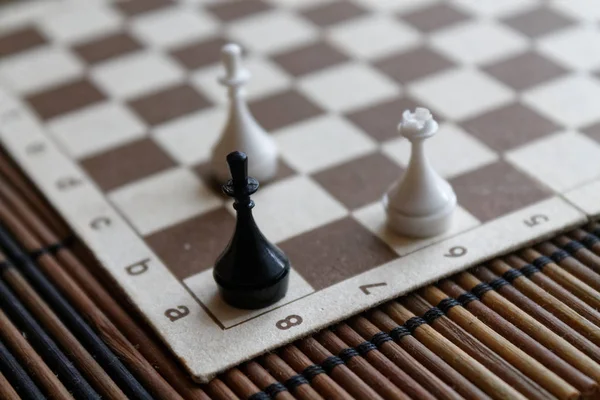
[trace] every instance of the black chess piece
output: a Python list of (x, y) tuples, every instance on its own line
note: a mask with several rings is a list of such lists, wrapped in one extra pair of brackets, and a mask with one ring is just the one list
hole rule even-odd
[(227, 155), (227, 161), (232, 178), (222, 188), (224, 193), (235, 199), (234, 206), (237, 213), (237, 219), (234, 235), (225, 249), (216, 261), (213, 271), (213, 275), (223, 298), (227, 303), (237, 308), (250, 309), (264, 308), (276, 302), (285, 296), (288, 286), (290, 266), (289, 260), (279, 248), (267, 240), (261, 232), (256, 224), (252, 214), (252, 209), (255, 205), (249, 196), (257, 191), (259, 184), (257, 180), (248, 176), (247, 166), (248, 160), (246, 155), (238, 150)]

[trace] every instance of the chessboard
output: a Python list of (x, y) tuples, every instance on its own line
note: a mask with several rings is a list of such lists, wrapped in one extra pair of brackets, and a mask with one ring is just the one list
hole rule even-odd
[[(62, 1), (15, 7), (0, 23), (0, 138), (4, 147), (62, 216), (195, 379), (204, 382), (225, 369), (440, 278), (600, 216), (600, 28), (600, 6), (584, 1), (486, 0), (478, 1), (308, 0), (247, 0), (235, 3), (194, 0)], [(209, 172), (209, 154), (222, 129), (227, 113), (227, 94), (219, 84), (221, 47), (232, 40), (245, 48), (245, 64), (253, 75), (246, 92), (251, 112), (276, 141), (281, 153), (279, 175), (255, 194), (255, 218), (264, 234), (287, 254), (293, 266), (287, 297), (269, 308), (251, 311), (231, 308), (219, 298), (211, 268), (231, 236), (236, 216), (229, 201), (217, 190)], [(411, 146), (395, 129), (404, 110), (427, 106), (440, 123), (439, 133), (426, 144), (432, 166), (454, 187), (459, 203), (451, 231), (424, 241), (400, 237), (387, 230), (381, 197), (407, 166)]]

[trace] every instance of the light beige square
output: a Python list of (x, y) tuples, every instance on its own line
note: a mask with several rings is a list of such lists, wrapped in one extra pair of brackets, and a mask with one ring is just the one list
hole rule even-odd
[(127, 185), (109, 193), (109, 198), (113, 203), (124, 215), (141, 235), (147, 235), (170, 226), (174, 224), (216, 208), (222, 205), (222, 200), (208, 188), (202, 182), (192, 171), (186, 168), (174, 168)]
[(304, 19), (296, 15), (292, 12), (287, 12), (283, 10), (274, 10), (245, 18), (230, 25), (228, 29), (229, 36), (234, 40), (254, 51), (265, 54), (280, 51), (307, 43), (316, 38), (318, 31), (314, 26)]
[(154, 13), (150, 13), (134, 18), (131, 24), (131, 31), (149, 46), (170, 47), (186, 43), (213, 35), (218, 26), (216, 22), (212, 17), (198, 9), (192, 9), (184, 7), (173, 7)]
[(432, 45), (435, 49), (460, 63), (469, 64), (480, 64), (489, 63), (502, 58), (506, 58), (521, 51), (527, 47), (528, 41), (525, 37), (513, 30), (498, 23), (487, 20), (474, 20), (474, 21), (445, 29), (434, 33), (430, 39)]
[(307, 96), (327, 110), (335, 112), (344, 112), (396, 97), (401, 93), (400, 87), (393, 81), (366, 64), (354, 63), (336, 66), (311, 74), (298, 80), (298, 87)]
[(73, 158), (82, 158), (112, 148), (144, 136), (147, 131), (146, 125), (126, 107), (117, 103), (106, 102), (95, 105), (52, 119), (47, 125), (49, 133), (60, 142)]
[(537, 179), (557, 192), (563, 192), (595, 178), (600, 177), (600, 144), (577, 132), (562, 132), (540, 139), (506, 154), (506, 159), (522, 171)]
[(514, 92), (503, 84), (476, 69), (465, 68), (459, 69), (457, 68), (419, 80), (408, 87), (409, 92), (419, 100), (424, 107), (431, 107), (450, 119), (461, 120), (477, 115), (509, 103), (515, 96)]
[(56, 85), (75, 79), (83, 74), (84, 67), (81, 61), (70, 52), (58, 47), (45, 46), (37, 48), (9, 57), (0, 60), (0, 83), (15, 92), (24, 95), (35, 92), (44, 90)]
[(227, 110), (221, 107), (217, 107), (192, 114), (170, 121), (159, 126), (153, 130), (152, 135), (157, 143), (171, 155), (175, 160), (184, 165), (190, 165), (209, 160), (211, 155), (212, 148), (218, 139), (224, 127), (227, 116)]
[[(272, 242), (279, 242), (334, 221), (347, 215), (345, 207), (309, 178), (304, 176), (293, 176), (260, 189), (253, 197), (256, 205), (253, 211), (256, 222), (265, 236)], [(233, 208), (229, 207), (230, 213), (235, 214)]]
[(184, 70), (165, 54), (150, 52), (138, 52), (102, 63), (90, 70), (91, 77), (108, 95), (118, 98), (132, 98), (154, 92), (182, 81), (184, 77)]
[(419, 32), (407, 25), (401, 22), (400, 19), (389, 16), (385, 16), (378, 14), (371, 14), (366, 17), (358, 19), (354, 19), (344, 23), (337, 25), (330, 29), (327, 35), (333, 42), (350, 54), (358, 58), (373, 58), (380, 57), (409, 48), (418, 44), (421, 38)]
[(332, 116), (317, 117), (281, 130), (277, 131), (274, 136), (280, 148), (282, 156), (287, 163), (296, 170), (307, 173), (311, 173), (343, 162), (373, 151), (376, 147), (375, 142), (364, 133), (344, 119), (337, 116)]

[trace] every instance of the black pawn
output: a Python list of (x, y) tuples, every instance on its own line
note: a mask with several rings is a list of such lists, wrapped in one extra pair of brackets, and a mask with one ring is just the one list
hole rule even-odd
[(246, 154), (237, 151), (231, 153), (226, 157), (232, 178), (222, 188), (224, 193), (235, 199), (234, 206), (237, 213), (237, 219), (234, 235), (225, 249), (216, 262), (213, 271), (213, 275), (224, 300), (232, 306), (245, 309), (257, 309), (266, 307), (276, 302), (285, 296), (288, 286), (290, 266), (289, 260), (281, 250), (266, 239), (257, 226), (252, 215), (253, 202), (249, 196), (257, 191), (259, 184), (257, 180), (248, 176), (247, 167), (248, 160)]

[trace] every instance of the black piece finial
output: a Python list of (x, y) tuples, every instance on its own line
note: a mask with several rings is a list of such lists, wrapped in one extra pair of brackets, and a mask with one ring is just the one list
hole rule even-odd
[(248, 176), (248, 156), (242, 152), (236, 151), (226, 156), (232, 178), (223, 187), (224, 193), (235, 199), (234, 206), (237, 212), (237, 218), (235, 232), (227, 247), (217, 260), (213, 272), (214, 278), (225, 301), (234, 307), (250, 309), (254, 309), (266, 307), (278, 301), (286, 294), (288, 285), (290, 265), (289, 261), (283, 252), (276, 246), (268, 241), (260, 231), (256, 224), (252, 215), (253, 202), (249, 196), (257, 190), (259, 185), (257, 180)]
[(246, 154), (242, 152), (238, 151), (234, 151), (227, 155), (227, 162), (232, 177), (233, 185), (236, 187), (245, 187), (247, 184), (248, 176), (248, 172), (247, 168), (248, 158)]
[(239, 151), (235, 151), (228, 154), (226, 158), (232, 178), (222, 188), (224, 193), (236, 199), (236, 205), (240, 202), (250, 207), (254, 207), (254, 203), (250, 201), (249, 196), (257, 191), (259, 184), (257, 180), (248, 176), (248, 156), (244, 153)]

